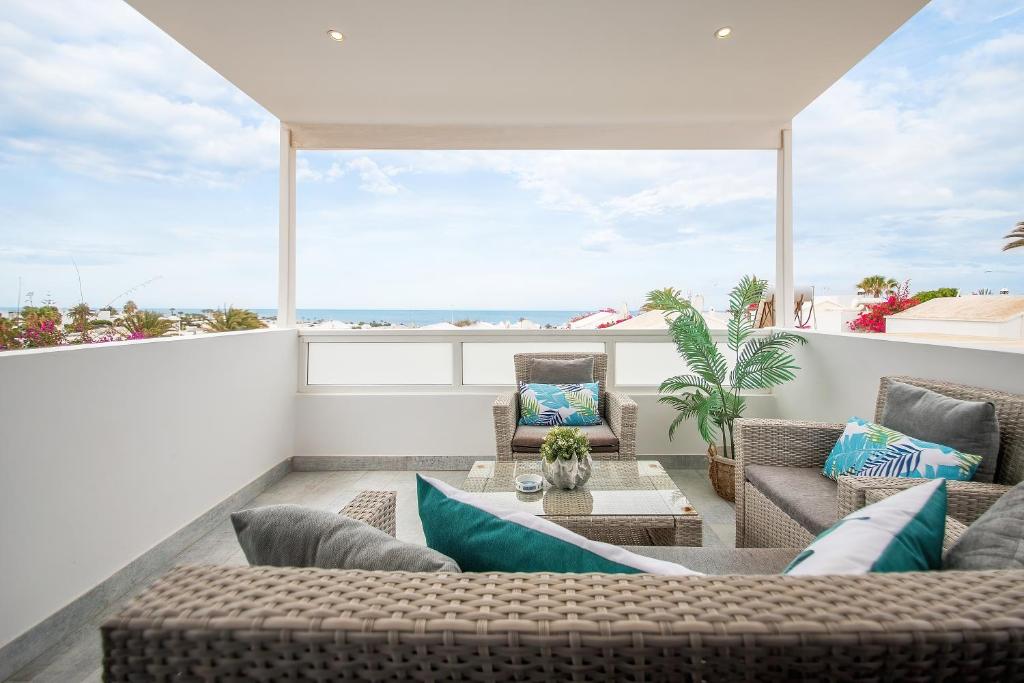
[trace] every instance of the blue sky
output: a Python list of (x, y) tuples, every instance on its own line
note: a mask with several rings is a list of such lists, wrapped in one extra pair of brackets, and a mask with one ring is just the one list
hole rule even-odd
[[(38, 303), (48, 292), (63, 306), (79, 301), (78, 266), (86, 301), (100, 307), (144, 282), (129, 295), (145, 307), (273, 306), (276, 300), (277, 121), (119, 0), (66, 0), (58, 4), (8, 0), (0, 10), (0, 304), (15, 304), (19, 278)], [(717, 300), (744, 271), (772, 276), (775, 160), (773, 152), (431, 152), (347, 153), (300, 153), (298, 306), (304, 307), (375, 308), (580, 308), (641, 303), (645, 291), (670, 284)], [(850, 293), (859, 277), (876, 272), (911, 281), (914, 290), (943, 286), (1006, 288), (1024, 294), (1024, 253), (1000, 252), (1001, 238), (1024, 213), (1024, 2), (934, 1), (794, 120), (796, 266), (798, 282), (828, 293)]]

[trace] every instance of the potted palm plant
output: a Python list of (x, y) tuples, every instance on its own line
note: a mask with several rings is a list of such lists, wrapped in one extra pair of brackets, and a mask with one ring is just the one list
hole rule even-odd
[(649, 292), (647, 299), (648, 310), (662, 310), (674, 317), (670, 324), (670, 334), (690, 373), (668, 378), (659, 386), (660, 402), (673, 406), (678, 412), (669, 428), (669, 438), (673, 438), (678, 427), (684, 420), (695, 419), (699, 435), (708, 445), (709, 476), (718, 495), (731, 501), (735, 498), (733, 474), (735, 453), (734, 421), (743, 415), (746, 405), (742, 391), (770, 388), (792, 380), (798, 367), (789, 349), (807, 342), (802, 336), (782, 330), (773, 330), (762, 333), (755, 331), (751, 309), (765, 296), (766, 282), (753, 276), (744, 276), (730, 294), (726, 346), (736, 360), (731, 371), (726, 357), (715, 342), (701, 313), (671, 288)]

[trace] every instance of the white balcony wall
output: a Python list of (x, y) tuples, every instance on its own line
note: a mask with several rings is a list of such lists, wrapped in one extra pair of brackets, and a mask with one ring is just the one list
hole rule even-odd
[(115, 573), (137, 557), (290, 456), (293, 448), (297, 352), (296, 332), (284, 329), (0, 354), (0, 468), (0, 633), (0, 647)]
[(845, 423), (852, 415), (873, 420), (879, 378), (888, 375), (901, 375), (942, 380), (1024, 394), (1024, 350), (979, 348), (965, 345), (896, 339), (881, 335), (802, 332), (810, 342), (796, 352), (801, 369), (795, 382), (777, 388), (774, 393), (778, 416), (785, 418)]
[[(315, 366), (323, 359), (320, 347), (331, 346), (330, 358), (360, 357), (362, 345), (416, 347), (407, 340), (416, 339), (421, 344), (447, 344), (449, 353), (437, 352), (433, 371), (415, 366), (389, 375), (391, 387), (369, 382), (340, 383), (332, 387), (313, 381), (298, 395), (296, 418), (296, 454), (305, 456), (370, 455), (416, 455), (493, 457), (495, 451), (492, 405), (497, 392), (514, 390), (513, 354), (519, 352), (562, 351), (609, 352), (611, 360), (610, 387), (629, 394), (639, 404), (638, 453), (648, 456), (702, 453), (706, 448), (692, 423), (683, 425), (672, 442), (667, 438), (668, 427), (676, 413), (658, 402), (657, 385), (665, 378), (687, 370), (664, 331), (619, 332), (610, 330), (585, 331), (409, 332), (386, 330), (337, 333), (303, 332), (308, 348), (301, 373), (318, 378), (324, 370)], [(772, 416), (775, 404), (772, 395), (758, 395), (748, 398), (750, 416)], [(451, 373), (446, 386), (427, 387), (417, 378), (434, 371)], [(408, 386), (395, 386), (404, 376)]]

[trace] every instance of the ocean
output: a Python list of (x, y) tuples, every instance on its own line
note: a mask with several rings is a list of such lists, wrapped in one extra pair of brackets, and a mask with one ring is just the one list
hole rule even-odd
[[(584, 309), (550, 310), (511, 309), (503, 310), (481, 309), (353, 309), (299, 308), (296, 313), (300, 321), (310, 322), (334, 320), (347, 323), (361, 323), (381, 322), (412, 327), (420, 327), (436, 323), (466, 320), (491, 323), (514, 322), (526, 318), (542, 326), (546, 325), (561, 326), (571, 318), (590, 311)], [(146, 307), (146, 309), (169, 315), (172, 310), (178, 313), (201, 313), (203, 309), (193, 308), (168, 308)], [(261, 317), (276, 317), (277, 308), (252, 308)], [(16, 306), (0, 307), (3, 312), (17, 310)]]
[[(562, 325), (571, 318), (589, 311), (583, 310), (525, 310), (521, 309), (499, 310), (471, 309), (315, 309), (298, 308), (297, 313), (298, 320), (310, 322), (324, 320), (333, 320), (350, 323), (386, 322), (395, 325), (413, 326), (418, 327), (441, 322), (452, 322), (463, 320), (496, 323), (507, 321), (513, 322), (525, 318), (542, 325)], [(256, 308), (250, 309), (263, 317), (275, 317), (277, 312), (276, 308), (267, 309)], [(199, 313), (201, 309), (174, 309), (178, 312)], [(170, 309), (153, 309), (169, 314)]]

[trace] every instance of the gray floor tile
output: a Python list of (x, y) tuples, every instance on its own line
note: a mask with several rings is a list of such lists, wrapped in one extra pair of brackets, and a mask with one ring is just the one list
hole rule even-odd
[[(364, 470), (292, 472), (260, 493), (247, 507), (285, 503), (300, 504), (334, 511), (341, 510), (361, 489), (397, 490), (396, 536), (406, 542), (424, 543), (423, 530), (417, 514), (415, 473), (408, 471)], [(101, 677), (100, 645), (98, 627), (106, 617), (114, 613), (128, 597), (122, 596), (77, 633), (41, 656), (10, 680), (57, 681), (99, 681)], [(673, 469), (668, 473), (704, 516), (704, 545), (708, 547), (734, 546), (733, 506), (717, 497), (711, 487), (706, 471), (691, 469)], [(170, 564), (190, 564), (205, 563), (239, 565), (246, 563), (228, 519), (176, 556)], [(456, 486), (464, 480), (467, 472), (445, 470), (426, 472), (431, 476)], [(161, 571), (132, 588), (135, 593), (156, 579)]]

